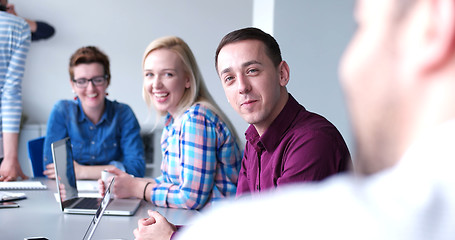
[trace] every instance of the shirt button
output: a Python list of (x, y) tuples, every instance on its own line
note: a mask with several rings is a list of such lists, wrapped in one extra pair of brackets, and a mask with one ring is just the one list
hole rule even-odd
[(96, 143), (93, 141), (90, 143), (93, 145)]
[(90, 157), (93, 159), (95, 159), (95, 156)]
[(90, 130), (93, 130), (95, 128), (92, 126), (90, 126)]
[(260, 190), (260, 188), (258, 184), (256, 187), (257, 190)]

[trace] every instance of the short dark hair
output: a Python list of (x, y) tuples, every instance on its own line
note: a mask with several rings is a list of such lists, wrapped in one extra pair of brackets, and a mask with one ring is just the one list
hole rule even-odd
[(267, 56), (271, 59), (275, 66), (278, 66), (282, 61), (281, 53), (280, 48), (276, 40), (269, 34), (257, 28), (251, 27), (240, 29), (233, 31), (229, 33), (222, 39), (217, 48), (215, 58), (215, 66), (217, 70), (218, 58), (219, 53), (224, 46), (233, 43), (240, 41), (247, 40), (259, 40), (264, 44)]
[(102, 65), (104, 69), (104, 73), (107, 77), (107, 81), (108, 85), (110, 84), (110, 80), (111, 76), (110, 71), (110, 67), (109, 58), (101, 51), (96, 47), (92, 46), (87, 46), (77, 49), (76, 52), (70, 57), (69, 70), (70, 78), (74, 80), (74, 73), (73, 68), (78, 65), (81, 64), (98, 63)]

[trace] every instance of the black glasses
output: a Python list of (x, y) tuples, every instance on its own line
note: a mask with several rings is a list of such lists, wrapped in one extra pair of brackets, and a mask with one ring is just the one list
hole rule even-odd
[(79, 88), (86, 88), (88, 85), (90, 81), (96, 86), (103, 86), (105, 83), (107, 79), (107, 75), (103, 75), (105, 76), (100, 76), (94, 77), (90, 79), (83, 78), (75, 79), (72, 80), (76, 85)]

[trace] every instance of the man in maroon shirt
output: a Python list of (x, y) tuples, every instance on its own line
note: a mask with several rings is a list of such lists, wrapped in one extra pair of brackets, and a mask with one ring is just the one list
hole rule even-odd
[(309, 181), (317, 181), (339, 172), (345, 171), (350, 161), (350, 155), (347, 147), (339, 131), (324, 117), (308, 111), (289, 94), (285, 86), (289, 83), (290, 70), (288, 64), (282, 60), (279, 46), (275, 39), (270, 35), (257, 28), (245, 28), (228, 33), (221, 41), (216, 52), (216, 67), (226, 95), (231, 105), (241, 116), (244, 120), (251, 124), (246, 133), (246, 146), (238, 183), (237, 196), (248, 193), (274, 188), (285, 184)]

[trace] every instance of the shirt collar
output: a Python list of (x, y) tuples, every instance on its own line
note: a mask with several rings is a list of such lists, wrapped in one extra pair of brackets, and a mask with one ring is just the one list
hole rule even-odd
[(251, 124), (248, 128), (245, 133), (245, 137), (248, 142), (254, 147), (257, 152), (260, 152), (264, 149), (269, 152), (275, 151), (276, 146), (280, 143), (282, 136), (288, 129), (291, 125), (298, 114), (301, 110), (305, 111), (305, 108), (296, 101), (290, 93), (288, 100), (286, 104), (280, 113), (277, 117), (267, 129), (261, 137), (259, 135), (255, 127)]
[[(112, 101), (109, 100), (105, 98), (105, 109), (103, 114), (100, 120), (96, 125), (99, 125), (105, 121), (109, 124), (110, 123), (113, 116), (110, 116), (113, 114), (112, 107)], [(84, 112), (79, 98), (76, 101), (78, 105), (80, 115), (79, 113), (78, 116), (78, 122), (89, 121), (90, 123), (90, 121), (87, 117)]]
[(183, 116), (189, 112), (191, 108), (195, 108), (197, 106), (202, 105), (199, 103), (193, 103), (193, 105), (187, 109), (180, 115), (178, 116), (174, 119), (172, 115), (169, 113), (167, 113), (165, 117), (164, 122), (165, 127), (168, 127), (173, 125), (174, 123), (175, 122), (179, 124), (180, 123)]
[(165, 127), (168, 127), (173, 124), (174, 120), (171, 114), (167, 113), (165, 117), (164, 123)]

